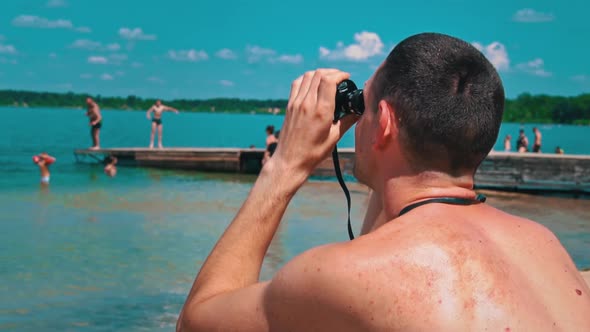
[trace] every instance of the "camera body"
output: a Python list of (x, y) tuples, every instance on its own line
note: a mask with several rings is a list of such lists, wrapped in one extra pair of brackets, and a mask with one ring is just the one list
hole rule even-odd
[(337, 89), (335, 103), (334, 122), (336, 122), (347, 115), (352, 114), (359, 116), (363, 114), (365, 107), (364, 103), (363, 90), (358, 88), (352, 80), (345, 80), (338, 84)]

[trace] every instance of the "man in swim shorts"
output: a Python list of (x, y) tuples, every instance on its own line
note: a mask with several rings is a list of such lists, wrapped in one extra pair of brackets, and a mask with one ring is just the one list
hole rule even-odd
[(541, 147), (542, 136), (540, 130), (536, 127), (534, 127), (533, 130), (535, 137), (533, 148), (533, 152), (538, 153), (540, 153)]
[(33, 161), (39, 168), (41, 176), (41, 184), (47, 186), (45, 185), (49, 185), (50, 180), (50, 176), (49, 165), (53, 164), (57, 160), (51, 156), (44, 152), (42, 154), (36, 155), (32, 157)]
[[(178, 320), (177, 331), (550, 331), (590, 331), (590, 290), (567, 252), (552, 232), (534, 221), (508, 214), (489, 205), (474, 190), (474, 174), (497, 140), (504, 108), (504, 88), (495, 67), (470, 43), (443, 34), (423, 33), (399, 42), (366, 83), (364, 89), (365, 112), (361, 117), (349, 115), (333, 124), (337, 85), (351, 75), (335, 69), (324, 69), (308, 72), (293, 82), (279, 144), (273, 156), (264, 166), (243, 204), (200, 268)], [(354, 176), (373, 190), (360, 236), (353, 240), (327, 244), (307, 250), (289, 261), (268, 281), (259, 281), (263, 261), (289, 203), (317, 166), (329, 157), (336, 143), (356, 121)], [(347, 237), (343, 222), (342, 241)]]
[[(147, 111), (146, 117), (152, 121), (151, 131), (150, 142), (149, 148), (153, 148), (154, 144), (154, 137), (157, 129), (158, 133), (158, 147), (161, 148), (163, 147), (162, 142), (163, 127), (162, 120), (162, 116), (163, 112), (167, 111), (171, 111), (178, 114), (178, 110), (172, 107), (167, 106), (162, 104), (161, 100), (157, 100), (153, 106)], [(155, 114), (151, 117), (152, 112)]]
[(100, 149), (100, 130), (102, 127), (102, 118), (99, 106), (91, 97), (87, 97), (86, 102), (87, 106), (87, 110), (86, 114), (90, 121), (89, 123), (91, 127), (91, 136), (93, 143), (92, 147), (89, 149), (97, 150), (95, 149)]

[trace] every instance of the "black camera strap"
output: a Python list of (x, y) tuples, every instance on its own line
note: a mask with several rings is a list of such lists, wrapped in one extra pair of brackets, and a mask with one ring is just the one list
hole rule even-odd
[[(405, 207), (400, 211), (399, 216), (400, 216), (420, 206), (431, 203), (439, 203), (455, 205), (470, 205), (486, 202), (486, 196), (482, 194), (478, 194), (475, 199), (471, 199), (452, 197), (441, 197), (429, 199), (411, 204)], [(348, 234), (351, 241), (355, 238), (353, 233), (350, 219), (351, 201), (350, 193), (344, 181), (340, 167), (339, 158), (336, 145), (332, 152), (332, 157), (335, 173), (339, 183), (346, 197), (347, 203), (347, 212)]]
[(486, 201), (486, 196), (482, 194), (478, 194), (475, 199), (471, 199), (452, 197), (441, 197), (429, 199), (411, 204), (405, 207), (400, 211), (399, 216), (401, 216), (406, 213), (420, 206), (431, 203), (439, 203), (455, 205), (470, 205), (475, 204), (482, 203)]
[(351, 241), (355, 238), (353, 233), (350, 219), (351, 201), (350, 193), (344, 181), (340, 167), (339, 159), (338, 155), (337, 146), (335, 146), (332, 152), (332, 157), (336, 176), (341, 187), (346, 197), (347, 202), (348, 224), (348, 234)]

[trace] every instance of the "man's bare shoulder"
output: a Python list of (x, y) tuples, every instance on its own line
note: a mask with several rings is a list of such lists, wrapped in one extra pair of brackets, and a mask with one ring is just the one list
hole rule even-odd
[(282, 322), (280, 326), (274, 326), (274, 330), (307, 330), (311, 329), (318, 330), (357, 331), (362, 329), (361, 322), (358, 318), (358, 313), (354, 312), (357, 300), (352, 295), (356, 286), (353, 281), (349, 267), (347, 255), (350, 249), (350, 243), (339, 243), (317, 247), (309, 250), (296, 257), (282, 268), (269, 284), (266, 297), (266, 310), (272, 322)]

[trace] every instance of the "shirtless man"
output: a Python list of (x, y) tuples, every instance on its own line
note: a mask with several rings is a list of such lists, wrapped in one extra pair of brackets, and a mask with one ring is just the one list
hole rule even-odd
[[(174, 108), (165, 105), (161, 103), (161, 100), (157, 100), (155, 104), (148, 110), (146, 115), (147, 119), (152, 121), (152, 127), (151, 132), (150, 143), (149, 148), (153, 148), (154, 142), (154, 135), (158, 129), (158, 147), (163, 149), (162, 142), (163, 127), (162, 120), (162, 116), (163, 112), (167, 111), (171, 111), (178, 114), (178, 110)], [(152, 111), (154, 114), (153, 119), (151, 116)]]
[(44, 152), (38, 155), (32, 157), (33, 161), (39, 168), (41, 176), (41, 186), (48, 186), (50, 181), (50, 176), (49, 165), (53, 164), (57, 160), (51, 156)]
[(86, 114), (90, 120), (89, 124), (91, 127), (91, 136), (93, 143), (92, 147), (89, 149), (97, 150), (95, 149), (100, 149), (100, 130), (102, 126), (102, 118), (99, 106), (91, 97), (86, 98), (87, 110)]
[(274, 133), (275, 128), (271, 125), (268, 125), (265, 130), (267, 135), (266, 140), (266, 147), (268, 148), (269, 145), (277, 142), (277, 139)]
[(540, 130), (536, 127), (534, 127), (533, 130), (535, 137), (533, 148), (533, 152), (538, 153), (540, 153), (542, 137)]
[(523, 129), (522, 128), (519, 132), (519, 136), (517, 140), (517, 151), (520, 153), (528, 152), (529, 151), (528, 148), (529, 142), (527, 137)]
[[(507, 214), (477, 200), (473, 187), (475, 170), (496, 142), (504, 106), (504, 91), (498, 74), (486, 58), (469, 43), (441, 34), (421, 34), (409, 38), (398, 44), (365, 85), (365, 111), (358, 121), (355, 132), (355, 176), (373, 190), (361, 236), (354, 240), (312, 248), (290, 261), (269, 281), (259, 282), (259, 274), (264, 257), (289, 202), (317, 165), (328, 157), (335, 144), (358, 118), (348, 116), (333, 124), (336, 85), (350, 75), (334, 69), (324, 69), (307, 73), (293, 82), (280, 142), (274, 155), (264, 166), (246, 200), (203, 264), (183, 307), (177, 325), (177, 331), (484, 331), (590, 331), (590, 291), (566, 251), (551, 231), (533, 221)], [(452, 204), (434, 203), (416, 206), (431, 199), (448, 197)]]
[(270, 159), (274, 153), (278, 145), (280, 131), (277, 131), (271, 135), (275, 138), (273, 139), (271, 143), (267, 145), (266, 149), (264, 152), (262, 161), (262, 165), (264, 165), (268, 159)]

